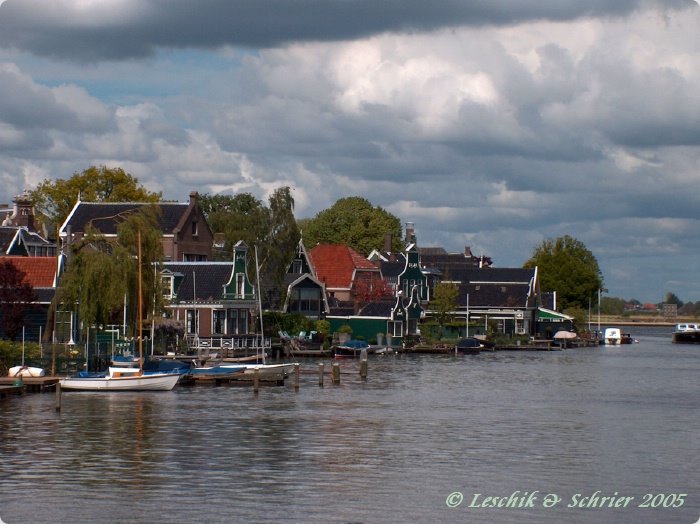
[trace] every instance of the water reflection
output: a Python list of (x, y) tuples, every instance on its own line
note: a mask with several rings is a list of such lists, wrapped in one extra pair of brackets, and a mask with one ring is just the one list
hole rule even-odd
[[(249, 388), (223, 387), (180, 388), (164, 393), (65, 394), (61, 414), (53, 410), (53, 395), (32, 395), (0, 402), (0, 456), (0, 517), (9, 524), (35, 522), (523, 522), (694, 522), (700, 514), (696, 487), (700, 482), (697, 466), (700, 397), (696, 385), (700, 352), (673, 345), (665, 337), (635, 337), (641, 342), (630, 347), (585, 349), (540, 353), (487, 353), (474, 358), (442, 356), (376, 358), (371, 361), (369, 381), (362, 383), (349, 362), (341, 386), (318, 387), (317, 374), (304, 375), (299, 393), (288, 387), (262, 389), (256, 397)], [(599, 489), (639, 496), (650, 490), (692, 493), (684, 507), (673, 511), (591, 511), (568, 509), (510, 511), (445, 507), (445, 496), (454, 491), (495, 495), (517, 491), (556, 491), (563, 495)], [(40, 499), (28, 514), (27, 504)]]

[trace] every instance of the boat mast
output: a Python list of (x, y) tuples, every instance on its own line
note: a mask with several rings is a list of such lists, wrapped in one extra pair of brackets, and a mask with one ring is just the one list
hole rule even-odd
[(263, 317), (262, 313), (261, 296), (260, 286), (259, 271), (258, 256), (257, 245), (254, 246), (255, 252), (256, 276), (258, 309), (260, 324), (261, 345), (262, 351), (262, 361), (265, 365), (265, 353), (264, 334)]
[(138, 337), (139, 359), (139, 367), (142, 373), (143, 370), (142, 331), (142, 298), (141, 265), (141, 234), (139, 229), (137, 236), (138, 240), (137, 256), (138, 266)]

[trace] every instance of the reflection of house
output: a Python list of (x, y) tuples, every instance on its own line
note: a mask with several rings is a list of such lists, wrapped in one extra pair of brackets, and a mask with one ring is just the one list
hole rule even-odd
[(130, 215), (145, 207), (153, 205), (158, 208), (158, 224), (163, 234), (162, 241), (164, 259), (172, 261), (205, 261), (211, 258), (213, 235), (198, 202), (198, 193), (192, 192), (188, 203), (160, 202), (155, 204), (139, 203), (77, 202), (59, 231), (59, 235), (63, 242), (73, 242), (82, 238), (91, 226), (107, 238), (116, 238), (118, 225)]
[(50, 305), (55, 295), (58, 266), (58, 259), (54, 257), (41, 257), (9, 256), (0, 258), (0, 263), (8, 262), (15, 266), (24, 276), (24, 280), (33, 288), (36, 300), (25, 309), (24, 321), (25, 333), (25, 340), (38, 341), (45, 331), (47, 323), (47, 318)]
[(234, 258), (232, 262), (167, 262), (163, 264), (161, 275), (163, 282), (164, 296), (169, 302), (166, 307), (171, 317), (180, 321), (184, 326), (186, 335), (197, 335), (201, 337), (243, 335), (255, 332), (254, 320), (257, 316), (257, 303), (255, 290), (247, 275), (246, 259), (247, 247), (243, 241), (234, 245)]
[(318, 279), (312, 266), (302, 240), (300, 239), (293, 259), (284, 278), (284, 284), (286, 288), (286, 298), (282, 310), (286, 313), (300, 313), (313, 320), (321, 319), (329, 310), (328, 303), (324, 286)]

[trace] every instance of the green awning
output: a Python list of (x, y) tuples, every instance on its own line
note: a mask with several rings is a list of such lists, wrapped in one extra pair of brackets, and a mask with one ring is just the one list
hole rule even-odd
[(552, 322), (558, 322), (573, 321), (573, 317), (547, 309), (543, 308), (538, 308), (537, 313), (537, 321)]

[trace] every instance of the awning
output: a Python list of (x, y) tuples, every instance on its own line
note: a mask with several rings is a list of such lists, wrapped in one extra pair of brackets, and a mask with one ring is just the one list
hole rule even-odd
[(574, 317), (560, 313), (544, 308), (538, 308), (536, 320), (539, 322), (560, 322), (573, 321)]

